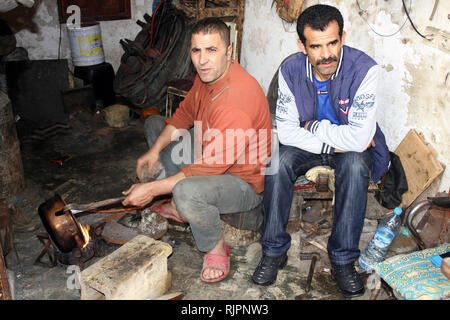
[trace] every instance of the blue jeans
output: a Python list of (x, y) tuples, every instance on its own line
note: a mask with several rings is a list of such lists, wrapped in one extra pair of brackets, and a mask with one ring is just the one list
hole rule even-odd
[[(180, 137), (180, 140), (171, 142), (168, 146), (161, 151), (160, 156), (160, 160), (165, 170), (165, 176), (168, 177), (174, 175), (179, 172), (181, 168), (194, 162), (194, 153), (193, 149), (194, 145), (194, 130), (190, 128), (189, 132), (190, 136), (184, 137)], [(163, 130), (165, 126), (165, 117), (158, 115), (152, 115), (147, 118), (144, 125), (144, 134), (148, 144), (150, 148), (159, 136)], [(173, 149), (183, 143), (187, 143), (188, 148), (185, 149), (190, 151), (190, 155), (182, 155), (181, 159), (182, 158), (186, 158), (184, 162), (178, 163), (174, 163), (172, 155)], [(185, 151), (181, 148), (181, 154)]]
[(173, 189), (173, 197), (181, 217), (189, 222), (198, 249), (203, 252), (209, 251), (215, 247), (222, 234), (222, 228), (220, 216), (222, 214), (245, 212), (256, 208), (261, 202), (262, 196), (256, 193), (253, 187), (245, 181), (235, 175), (229, 174), (224, 174), (219, 176), (196, 176), (188, 177), (178, 182)]
[[(238, 213), (248, 211), (257, 207), (262, 202), (262, 196), (256, 193), (252, 186), (237, 176), (230, 174), (224, 174), (219, 176), (196, 176), (188, 177), (178, 182), (172, 190), (173, 198), (181, 217), (189, 223), (197, 246), (200, 251), (207, 252), (215, 247), (222, 234), (220, 214)], [(160, 160), (165, 169), (166, 177), (173, 175), (179, 172), (181, 168), (192, 163), (194, 158), (194, 138), (193, 129), (189, 130), (190, 136), (183, 137), (180, 141), (171, 142), (160, 154)], [(144, 132), (149, 146), (151, 147), (165, 127), (164, 117), (156, 115), (147, 118), (144, 127)], [(190, 155), (185, 155), (183, 163), (174, 163), (172, 151), (179, 147), (182, 142), (188, 143)]]
[(286, 231), (294, 189), (294, 184), (298, 176), (303, 175), (311, 168), (317, 166), (329, 166), (335, 169), (335, 202), (332, 231), (327, 248), (331, 263), (340, 265), (352, 263), (357, 259), (360, 253), (358, 246), (365, 218), (367, 199), (367, 191), (369, 184), (369, 170), (372, 160), (370, 152), (366, 151), (361, 153), (353, 152), (341, 153), (333, 155), (311, 153), (292, 146), (281, 146), (279, 153), (279, 170), (273, 175), (266, 175), (265, 180), (262, 208), (264, 216), (263, 232), (261, 241), (264, 255), (271, 256), (279, 256), (287, 252), (290, 247), (291, 237)]

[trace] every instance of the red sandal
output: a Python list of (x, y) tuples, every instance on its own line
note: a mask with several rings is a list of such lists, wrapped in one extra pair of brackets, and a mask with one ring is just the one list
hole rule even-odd
[[(201, 280), (210, 283), (214, 282), (218, 282), (224, 279), (229, 275), (230, 267), (229, 248), (226, 244), (226, 256), (219, 255), (215, 254), (207, 253), (204, 258), (203, 267), (201, 273)], [(222, 275), (216, 278), (211, 279), (207, 279), (203, 276), (205, 269), (209, 269), (207, 268), (222, 271)]]
[(160, 202), (151, 206), (150, 209), (151, 210), (157, 213), (167, 219), (170, 219), (180, 223), (186, 223), (188, 222), (184, 220), (173, 215), (173, 214), (164, 211), (164, 205), (171, 201), (170, 199), (165, 199)]

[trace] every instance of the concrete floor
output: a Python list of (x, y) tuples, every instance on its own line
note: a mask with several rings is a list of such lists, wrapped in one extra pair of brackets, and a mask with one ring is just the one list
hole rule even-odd
[[(67, 266), (60, 263), (51, 269), (48, 265), (33, 263), (43, 248), (35, 234), (39, 232), (46, 232), (37, 213), (38, 206), (57, 192), (68, 203), (87, 203), (120, 196), (135, 180), (135, 171), (136, 159), (148, 149), (143, 134), (143, 126), (139, 119), (133, 119), (128, 127), (121, 129), (109, 128), (100, 115), (94, 115), (85, 111), (80, 111), (71, 115), (70, 128), (61, 130), (59, 134), (42, 141), (33, 139), (26, 125), (18, 123), (27, 188), (22, 194), (11, 197), (10, 201), (22, 210), (23, 214), (35, 223), (36, 229), (26, 232), (14, 232), (14, 243), (20, 260), (11, 252), (6, 258), (7, 266), (14, 274), (12, 282), (15, 300), (80, 300), (80, 291), (74, 287), (73, 272)], [(261, 246), (258, 240), (248, 242), (242, 246), (235, 246), (230, 249), (231, 263), (231, 272), (227, 279), (218, 283), (208, 284), (201, 281), (199, 277), (204, 254), (197, 250), (189, 228), (176, 223), (171, 224), (169, 230), (160, 240), (170, 244), (174, 250), (168, 260), (168, 267), (172, 274), (172, 286), (169, 292), (182, 291), (184, 295), (183, 299), (196, 300), (222, 300), (235, 299), (258, 300), (336, 300), (345, 299), (339, 292), (336, 284), (331, 280), (328, 257), (316, 247), (309, 248), (321, 254), (321, 259), (317, 262), (310, 292), (305, 292), (306, 281), (311, 261), (299, 259), (300, 237), (305, 234), (299, 220), (292, 220), (288, 228), (293, 238), (287, 266), (279, 272), (276, 283), (268, 287), (261, 287), (252, 283), (251, 276), (261, 256)], [(104, 218), (105, 214), (81, 214), (78, 219), (81, 224), (94, 224)], [(104, 256), (112, 252), (120, 246), (100, 241), (100, 253)], [(390, 291), (382, 288), (376, 300), (390, 300), (395, 298)], [(373, 233), (364, 233), (361, 242), (361, 249), (369, 241)], [(365, 295), (355, 300), (369, 300), (373, 290), (366, 290)], [(85, 268), (102, 258), (95, 257), (86, 262)], [(45, 255), (41, 261), (48, 264), (48, 259)], [(61, 165), (50, 160), (63, 160)], [(326, 236), (321, 243), (326, 247)]]

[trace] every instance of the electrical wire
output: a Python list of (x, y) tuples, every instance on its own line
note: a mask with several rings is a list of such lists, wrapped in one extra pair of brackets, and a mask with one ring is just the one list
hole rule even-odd
[(58, 61), (60, 58), (60, 54), (61, 40), (62, 36), (61, 31), (61, 23), (59, 23), (59, 37), (58, 52)]
[[(359, 13), (360, 17), (364, 20), (371, 30), (376, 34), (383, 37), (389, 37), (393, 36), (401, 31), (408, 20), (408, 17), (405, 18), (405, 20), (398, 30), (391, 34), (385, 35), (386, 34), (381, 34), (378, 32), (374, 30), (374, 29), (369, 23), (362, 15), (362, 13), (367, 13), (367, 10), (361, 8), (361, 7), (358, 0), (356, 0), (357, 5), (359, 9)], [(411, 9), (411, 4), (412, 0), (410, 0), (410, 1), (409, 5)], [(403, 2), (404, 5), (404, 1), (402, 0)], [(405, 10), (406, 12), (406, 7)]]
[(423, 38), (427, 40), (430, 40), (427, 38), (418, 31), (413, 22), (406, 7), (404, 0), (402, 0), (403, 6), (406, 13), (407, 17), (409, 20), (413, 28), (416, 32), (418, 34)]
[[(150, 40), (149, 48), (148, 49), (147, 54), (150, 54), (151, 49), (153, 40), (153, 34), (154, 20), (157, 12), (160, 6), (164, 3), (165, 3), (165, 0), (162, 0), (157, 6), (153, 14), (151, 23)], [(161, 15), (162, 17), (162, 14)]]

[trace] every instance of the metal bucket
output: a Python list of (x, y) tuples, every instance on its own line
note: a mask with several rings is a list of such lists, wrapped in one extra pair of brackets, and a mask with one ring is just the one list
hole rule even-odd
[(89, 66), (103, 63), (105, 60), (102, 42), (100, 23), (92, 23), (94, 24), (83, 25), (79, 28), (67, 28), (68, 32), (70, 45), (73, 64), (76, 66)]
[(12, 107), (11, 103), (7, 95), (0, 90), (0, 199), (8, 197), (22, 192), (25, 188), (25, 182), (24, 173), (20, 149), (20, 145), (13, 116)]

